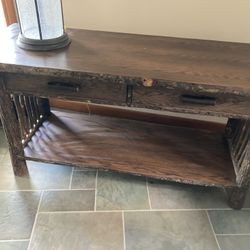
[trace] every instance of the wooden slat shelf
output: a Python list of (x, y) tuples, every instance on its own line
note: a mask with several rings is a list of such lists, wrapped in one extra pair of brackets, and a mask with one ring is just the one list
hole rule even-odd
[(33, 160), (78, 166), (90, 166), (162, 179), (201, 185), (230, 187), (235, 186), (235, 175), (232, 163), (226, 142), (221, 131), (217, 132), (205, 130), (171, 126), (131, 120), (114, 118), (61, 111), (53, 111), (53, 114), (42, 125), (25, 148), (25, 159)]

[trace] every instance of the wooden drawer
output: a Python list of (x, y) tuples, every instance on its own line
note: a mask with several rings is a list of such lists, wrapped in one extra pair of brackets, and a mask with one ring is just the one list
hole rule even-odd
[(116, 78), (108, 77), (98, 78), (98, 81), (95, 77), (73, 78), (67, 77), (59, 78), (55, 77), (18, 74), (6, 74), (5, 78), (6, 88), (10, 93), (30, 94), (42, 97), (51, 97), (74, 100), (85, 101), (96, 103), (122, 106), (127, 105), (141, 108), (145, 108), (159, 110), (165, 110), (177, 112), (199, 114), (221, 116), (225, 117), (246, 118), (250, 118), (250, 96), (246, 95), (242, 96), (233, 91), (229, 92), (225, 90), (213, 88), (205, 87), (201, 89), (191, 84), (169, 84), (165, 82), (146, 82), (142, 81), (132, 82), (128, 85)]
[(233, 92), (231, 93), (221, 89), (209, 88), (200, 89), (191, 84), (180, 85), (176, 84), (176, 86), (158, 83), (151, 86), (146, 87), (141, 84), (133, 85), (133, 99), (132, 106), (159, 110), (163, 110), (186, 113), (221, 116), (227, 117), (250, 118), (250, 96), (243, 96)]
[(44, 76), (16, 74), (6, 74), (5, 78), (6, 88), (8, 92), (20, 94), (34, 95), (42, 97), (50, 97), (74, 100), (88, 101), (96, 103), (110, 104), (119, 105), (125, 105), (126, 97), (126, 88), (121, 82), (117, 81), (111, 79), (103, 78), (103, 81), (98, 80), (97, 82), (94, 77), (87, 77), (83, 79), (69, 78), (65, 78)]

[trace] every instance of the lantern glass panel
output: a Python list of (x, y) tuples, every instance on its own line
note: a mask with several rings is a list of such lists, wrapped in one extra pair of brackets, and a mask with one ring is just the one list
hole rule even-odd
[(40, 20), (41, 29), (42, 39), (50, 39), (62, 36), (64, 32), (63, 21), (61, 4), (61, 0), (56, 0), (50, 1), (52, 0), (37, 0), (38, 9)]
[(21, 31), (24, 36), (31, 39), (40, 39), (39, 30), (36, 13), (35, 2), (36, 1), (26, 0), (16, 0), (19, 16), (21, 28)]
[(15, 0), (17, 12), (20, 24), (21, 34), (19, 34), (17, 41), (17, 45), (22, 49), (38, 51), (47, 51), (56, 49), (63, 48), (69, 45), (71, 41), (67, 34), (64, 30), (64, 26), (62, 6), (62, 0)]

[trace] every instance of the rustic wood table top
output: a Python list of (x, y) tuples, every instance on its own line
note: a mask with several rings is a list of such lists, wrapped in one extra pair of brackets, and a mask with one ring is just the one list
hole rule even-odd
[(28, 52), (18, 48), (15, 43), (18, 32), (17, 26), (15, 24), (10, 30), (8, 35), (1, 35), (0, 58), (0, 71), (20, 73), (47, 74), (59, 76), (69, 76), (81, 74), (100, 75), (109, 75), (130, 80), (150, 79), (167, 81), (173, 84), (183, 83), (214, 86), (217, 88), (227, 89), (250, 96), (250, 44), (224, 42), (166, 37), (117, 33), (97, 31), (70, 29), (67, 30), (72, 42), (68, 48), (50, 52)]

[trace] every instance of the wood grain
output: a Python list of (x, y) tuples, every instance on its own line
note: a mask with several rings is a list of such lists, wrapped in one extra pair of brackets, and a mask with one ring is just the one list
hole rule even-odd
[[(188, 87), (180, 86), (172, 86), (171, 84), (158, 81), (151, 87), (144, 86), (136, 83), (130, 84), (123, 82), (116, 78), (104, 77), (99, 78), (93, 77), (64, 77), (66, 78), (26, 74), (15, 74), (5, 73), (6, 83), (6, 90), (11, 93), (20, 94), (41, 96), (46, 98), (51, 97), (61, 99), (80, 101), (91, 103), (133, 107), (176, 112), (183, 113), (197, 114), (236, 118), (250, 118), (250, 112), (249, 108), (250, 104), (250, 98), (248, 95), (244, 96), (236, 93), (230, 93), (230, 91), (224, 91), (211, 93), (203, 88), (193, 89), (192, 85)], [(199, 103), (205, 98), (214, 98), (214, 104), (208, 104)], [(183, 101), (182, 97), (187, 95), (194, 99), (197, 103)], [(128, 102), (128, 94), (130, 96)]]
[(231, 156), (234, 166), (236, 174), (236, 178), (237, 184), (241, 187), (245, 187), (247, 188), (250, 184), (250, 120), (229, 119), (226, 129), (226, 134), (229, 146)]
[(26, 163), (24, 159), (24, 155), (23, 148), (21, 140), (21, 134), (20, 132), (18, 120), (16, 115), (16, 111), (10, 95), (4, 91), (4, 83), (3, 85), (4, 79), (3, 77), (0, 73), (0, 114), (3, 127), (8, 143), (10, 156), (13, 168), (15, 174), (21, 176), (27, 174), (27, 168)]
[[(247, 94), (246, 96), (235, 93), (231, 93), (228, 91), (214, 91), (211, 89), (204, 89), (203, 87), (197, 88), (191, 86), (187, 87), (182, 86), (174, 87), (158, 81), (151, 87), (144, 87), (138, 84), (134, 86), (132, 106), (142, 108), (157, 110), (165, 110), (175, 112), (197, 114), (216, 116), (240, 118), (250, 118), (250, 111), (248, 108), (250, 105), (250, 98)], [(213, 100), (213, 102), (205, 102), (208, 100)]]
[[(16, 47), (17, 27), (13, 26), (8, 36), (3, 37), (0, 49), (0, 70), (2, 78), (0, 93), (2, 117), (9, 143), (13, 165), (16, 175), (24, 171), (23, 151), (20, 146), (21, 135), (17, 123), (18, 112), (23, 106), (14, 108), (10, 95), (24, 95), (23, 104), (29, 115), (29, 123), (33, 124), (37, 115), (33, 110), (37, 107), (30, 96), (42, 97), (43, 103), (38, 103), (38, 108), (50, 115), (49, 97), (105, 104), (163, 110), (187, 113), (229, 117), (229, 124), (233, 123), (233, 135), (228, 144), (221, 131), (209, 131), (203, 127), (185, 128), (135, 121), (62, 112), (57, 112), (39, 127), (25, 148), (25, 159), (79, 166), (90, 166), (180, 182), (200, 185), (225, 186), (230, 194), (230, 203), (234, 208), (242, 206), (250, 178), (249, 169), (249, 134), (250, 76), (250, 44), (233, 43), (164, 37), (69, 29), (68, 31), (73, 43), (67, 48), (49, 52), (27, 52)], [(17, 164), (23, 164), (20, 168)]]
[(143, 85), (151, 79), (153, 83), (159, 79), (174, 86), (190, 86), (190, 84), (195, 88), (199, 88), (210, 89), (210, 91), (222, 91), (226, 90), (243, 94), (250, 94), (250, 58), (250, 44), (222, 42), (190, 39), (140, 35), (85, 30), (69, 29), (67, 31), (72, 41), (71, 45), (67, 48), (50, 52), (28, 52), (17, 48), (15, 43), (17, 30), (13, 29), (11, 36), (1, 39), (0, 56), (0, 71), (9, 72), (22, 73), (43, 74), (64, 77), (86, 75), (99, 78), (105, 77), (116, 78), (121, 81), (129, 83), (136, 82)]
[(230, 207), (234, 209), (242, 209), (243, 206), (247, 195), (249, 191), (249, 188), (244, 186), (239, 186), (231, 188), (226, 188), (226, 191), (228, 195), (228, 202)]
[(236, 174), (236, 180), (239, 186), (244, 187), (248, 187), (250, 184), (250, 128), (250, 120), (230, 119), (229, 120), (226, 129), (226, 134), (229, 146), (231, 156), (234, 166)]
[(132, 173), (136, 175), (150, 176), (155, 178), (202, 185), (210, 185), (231, 187), (235, 185), (235, 176), (229, 153), (222, 134), (205, 130), (199, 130), (187, 128), (182, 128), (143, 122), (129, 120), (86, 115), (74, 113), (62, 112), (57, 111), (41, 126), (25, 149), (25, 155), (26, 159), (30, 159), (78, 166), (91, 166), (123, 172)]
[(107, 78), (103, 77), (99, 79), (90, 77), (81, 78), (67, 77), (63, 78), (59, 77), (41, 76), (34, 75), (28, 74), (5, 74), (6, 82), (6, 90), (11, 93), (23, 94), (30, 95), (34, 95), (42, 97), (54, 97), (62, 99), (77, 100), (99, 103), (118, 105), (126, 105), (125, 101), (126, 97), (126, 85), (118, 82), (118, 80), (116, 79)]
[(135, 120), (149, 122), (181, 127), (202, 129), (224, 133), (226, 123), (220, 123), (195, 119), (186, 119), (175, 117), (169, 115), (156, 113), (152, 112), (148, 112), (130, 109), (128, 108), (123, 108), (114, 106), (102, 105), (98, 105), (90, 103), (79, 102), (71, 101), (67, 101), (59, 99), (55, 99), (51, 98), (50, 103), (51, 107), (55, 109), (61, 109), (89, 114), (94, 114), (104, 116)]
[(226, 136), (228, 141), (231, 158), (235, 169), (237, 187), (226, 189), (229, 196), (229, 202), (230, 206), (236, 209), (240, 209), (242, 208), (247, 194), (249, 189), (250, 183), (250, 121), (248, 120), (233, 119), (229, 119), (226, 128)]

